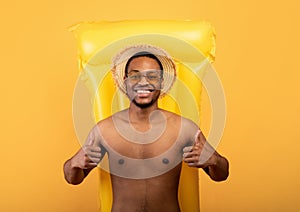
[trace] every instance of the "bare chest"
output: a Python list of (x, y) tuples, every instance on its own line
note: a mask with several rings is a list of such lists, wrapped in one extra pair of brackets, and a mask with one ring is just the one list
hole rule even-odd
[(181, 163), (182, 159), (182, 145), (178, 136), (178, 132), (168, 129), (161, 133), (156, 134), (152, 132), (136, 132), (130, 135), (128, 134), (122, 134), (116, 129), (109, 132), (111, 132), (103, 135), (104, 141), (103, 143), (108, 154), (109, 162), (110, 172), (115, 175), (127, 178), (136, 179), (142, 179), (159, 176), (166, 173)]

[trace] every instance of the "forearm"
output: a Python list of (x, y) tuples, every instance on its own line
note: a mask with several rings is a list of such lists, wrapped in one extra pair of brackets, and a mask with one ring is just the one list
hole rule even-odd
[(81, 183), (84, 179), (86, 175), (84, 170), (78, 167), (75, 167), (72, 163), (72, 159), (69, 159), (69, 160), (65, 162), (64, 167), (64, 176), (66, 181), (71, 184), (76, 185)]
[(228, 160), (224, 157), (215, 152), (215, 159), (213, 164), (208, 166), (205, 168), (204, 169), (210, 177), (212, 179), (215, 181), (222, 181), (226, 180), (229, 174), (229, 165)]

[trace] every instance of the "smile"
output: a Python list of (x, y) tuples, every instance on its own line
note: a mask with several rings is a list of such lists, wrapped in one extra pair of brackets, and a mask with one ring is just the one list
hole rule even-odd
[(147, 94), (153, 92), (150, 90), (136, 90), (136, 93), (141, 94)]

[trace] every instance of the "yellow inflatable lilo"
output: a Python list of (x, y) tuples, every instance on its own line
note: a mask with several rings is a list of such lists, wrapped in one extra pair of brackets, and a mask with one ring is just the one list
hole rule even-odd
[[(125, 95), (115, 85), (111, 71), (111, 60), (114, 55), (122, 49), (130, 45), (136, 45), (143, 44), (157, 46), (167, 51), (172, 57), (175, 62), (177, 71), (177, 79), (172, 88), (163, 98), (159, 99), (159, 107), (174, 112), (192, 120), (196, 123), (200, 125), (200, 108), (202, 85), (201, 78), (204, 73), (207, 66), (214, 61), (215, 55), (215, 32), (210, 23), (202, 21), (127, 21), (109, 22), (104, 21), (100, 22), (89, 22), (77, 24), (71, 28), (77, 38), (78, 46), (78, 54), (80, 74), (80, 78), (88, 89), (91, 97), (92, 109), (92, 117), (94, 124), (118, 111), (128, 107), (129, 102)], [(188, 167), (183, 162), (179, 188), (179, 202), (181, 211), (186, 212), (200, 211), (199, 200), (199, 176), (198, 169)], [(112, 193), (110, 177), (106, 157), (99, 169), (99, 189), (100, 211), (105, 212), (111, 211), (112, 199)], [(78, 127), (76, 119), (74, 123), (78, 131)]]

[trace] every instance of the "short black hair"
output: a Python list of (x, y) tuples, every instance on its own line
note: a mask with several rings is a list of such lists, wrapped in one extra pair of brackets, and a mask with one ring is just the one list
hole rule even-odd
[(125, 69), (125, 77), (129, 76), (128, 75), (128, 67), (131, 61), (136, 58), (141, 57), (146, 57), (156, 60), (159, 65), (162, 72), (161, 73), (161, 77), (163, 77), (163, 68), (162, 64), (158, 58), (153, 54), (149, 52), (145, 51), (140, 51), (142, 52), (139, 52), (135, 54), (131, 57), (129, 59), (126, 64)]

